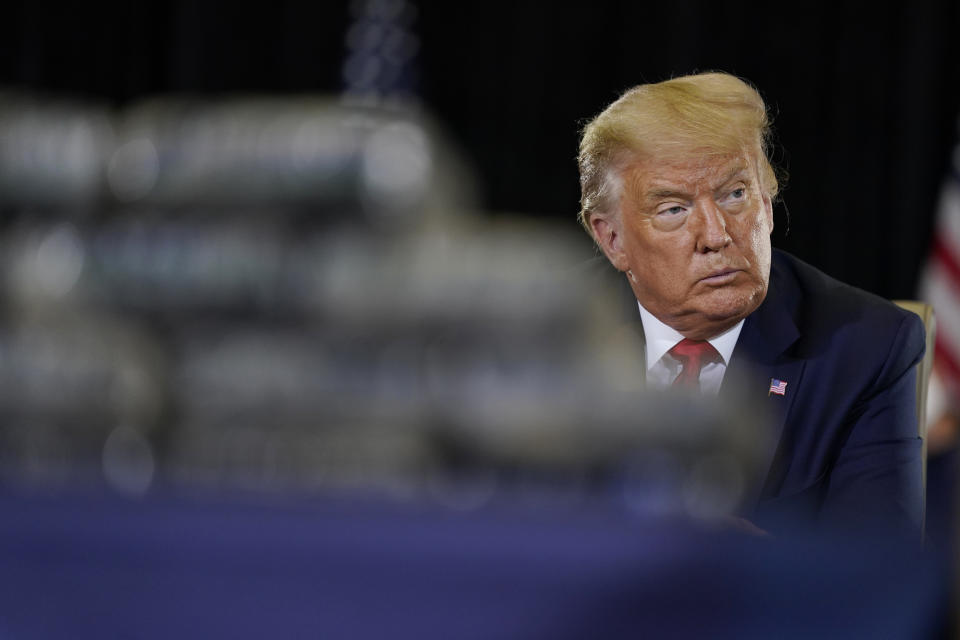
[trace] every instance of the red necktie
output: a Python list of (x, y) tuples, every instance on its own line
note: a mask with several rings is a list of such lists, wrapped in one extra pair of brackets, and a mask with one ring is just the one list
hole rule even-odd
[(721, 361), (721, 356), (709, 342), (684, 339), (668, 351), (668, 352), (680, 362), (682, 366), (681, 372), (673, 382), (673, 386), (695, 391), (700, 391), (699, 375), (703, 366), (711, 362)]

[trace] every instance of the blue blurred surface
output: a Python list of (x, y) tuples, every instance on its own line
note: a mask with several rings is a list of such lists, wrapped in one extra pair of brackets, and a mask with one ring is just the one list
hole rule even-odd
[(107, 496), (28, 497), (0, 496), (0, 637), (9, 638), (320, 638), (561, 638), (610, 637), (811, 638), (937, 638), (947, 625), (948, 571), (942, 556), (910, 551), (894, 541), (759, 538), (665, 522), (652, 523), (607, 508), (525, 507), (518, 501), (464, 513), (421, 503), (404, 505), (375, 499), (232, 499), (157, 497), (135, 502)]

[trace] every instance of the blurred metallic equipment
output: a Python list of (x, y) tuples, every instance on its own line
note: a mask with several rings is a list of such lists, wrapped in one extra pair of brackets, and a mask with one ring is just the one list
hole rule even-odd
[(465, 162), (445, 140), (437, 125), (420, 110), (345, 107), (332, 98), (306, 96), (297, 98), (241, 97), (214, 102), (188, 98), (155, 98), (114, 113), (100, 105), (8, 93), (0, 94), (0, 203), (29, 208), (39, 206), (115, 208), (120, 205), (191, 209), (191, 216), (199, 212), (256, 210), (261, 216), (288, 216), (294, 211), (310, 214), (315, 222), (343, 222), (350, 218), (391, 228), (423, 222), (426, 217), (470, 209), (474, 186)]
[[(14, 211), (2, 234), (0, 293), (7, 309), (0, 326), (1, 479), (14, 486), (104, 485), (137, 496), (160, 487), (206, 487), (226, 490), (375, 491), (467, 509), (519, 496), (541, 502), (597, 499), (645, 514), (722, 518), (746, 499), (764, 449), (762, 417), (733, 401), (648, 396), (641, 391), (637, 337), (615, 314), (620, 305), (601, 283), (575, 267), (591, 252), (579, 234), (513, 219), (483, 220), (476, 216), (462, 162), (423, 113), (349, 108), (322, 98), (256, 98), (205, 101), (159, 97), (108, 117), (104, 109), (30, 98), (0, 102), (0, 134), (20, 149), (0, 156), (5, 181), (0, 202)], [(55, 149), (83, 149), (65, 165)], [(33, 140), (55, 151), (32, 156)], [(46, 126), (59, 118), (76, 125)]]
[(112, 116), (103, 105), (83, 103), (74, 99), (52, 99), (6, 91), (0, 93), (0, 204), (13, 204), (24, 208), (57, 207), (70, 212), (99, 200), (103, 186), (105, 165), (114, 145)]

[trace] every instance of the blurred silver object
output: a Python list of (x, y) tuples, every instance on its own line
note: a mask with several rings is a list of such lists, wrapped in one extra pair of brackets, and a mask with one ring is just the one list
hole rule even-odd
[(70, 211), (90, 209), (100, 201), (104, 184), (104, 169), (114, 145), (112, 112), (104, 105), (72, 99), (33, 96), (7, 91), (0, 94), (0, 204), (34, 207), (61, 207)]
[(316, 97), (287, 98), (249, 97), (214, 102), (175, 98), (153, 99), (126, 110), (121, 114), (116, 148), (106, 167), (110, 191), (120, 203), (170, 207), (306, 207), (318, 215), (361, 216), (389, 226), (417, 224), (429, 212), (444, 209), (446, 214), (471, 208), (473, 187), (463, 164), (437, 131), (435, 124), (419, 111), (347, 108), (332, 100)]
[[(165, 360), (151, 337), (129, 321), (116, 316), (86, 312), (77, 307), (68, 313), (35, 310), (8, 319), (0, 329), (0, 452), (0, 476), (9, 484), (33, 484), (59, 486), (89, 486), (98, 484), (103, 477), (122, 490), (142, 493), (152, 483), (154, 454), (149, 439), (159, 429), (166, 402), (163, 378)], [(132, 441), (136, 448), (132, 471), (122, 471)]]
[[(578, 267), (593, 252), (578, 232), (513, 218), (483, 219), (471, 215), (470, 179), (462, 177), (462, 162), (423, 112), (351, 107), (327, 99), (257, 97), (208, 100), (155, 98), (118, 113), (115, 126), (79, 108), (67, 123), (44, 131), (41, 122), (62, 112), (60, 103), (0, 112), (0, 131), (15, 131), (21, 150), (32, 140), (77, 140), (77, 158), (61, 162), (51, 150), (40, 163), (27, 152), (4, 156), (24, 182), (4, 201), (22, 208), (0, 239), (1, 293), (9, 311), (0, 323), (0, 475), (12, 484), (75, 485), (81, 478), (135, 497), (165, 485), (263, 491), (382, 491), (405, 499), (432, 500), (462, 511), (517, 497), (539, 504), (600, 500), (643, 515), (717, 518), (733, 513), (749, 494), (765, 449), (764, 417), (725, 393), (723, 400), (646, 394), (643, 389), (642, 349), (614, 291)], [(101, 199), (102, 213), (78, 219), (61, 198), (66, 193)]]

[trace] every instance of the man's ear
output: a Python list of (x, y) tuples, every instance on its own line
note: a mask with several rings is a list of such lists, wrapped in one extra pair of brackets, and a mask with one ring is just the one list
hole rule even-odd
[(594, 213), (589, 220), (589, 224), (596, 242), (613, 266), (620, 271), (627, 271), (629, 267), (626, 254), (623, 248), (619, 225), (616, 220), (611, 220), (607, 215)]

